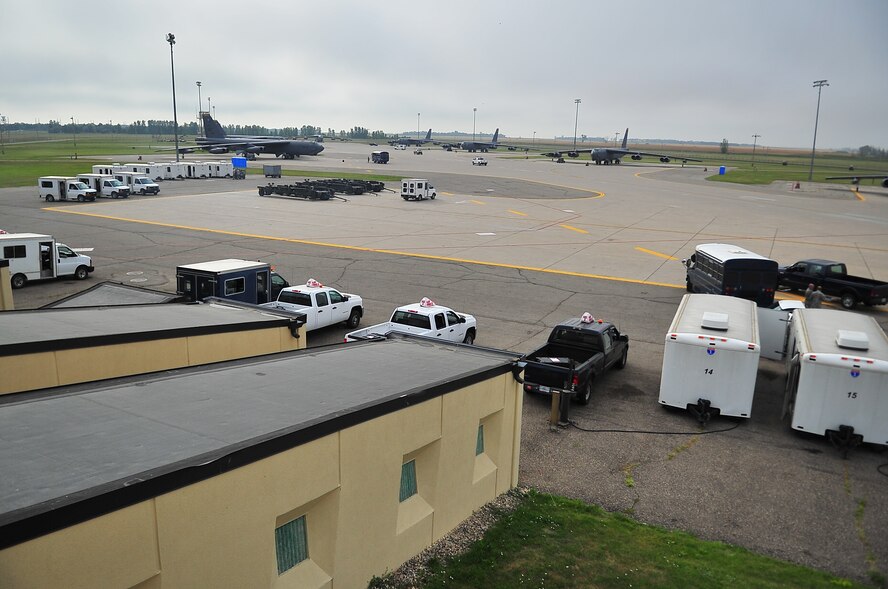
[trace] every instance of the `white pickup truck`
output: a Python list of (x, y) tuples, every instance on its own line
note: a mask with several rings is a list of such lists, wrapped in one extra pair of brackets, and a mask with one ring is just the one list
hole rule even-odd
[(283, 288), (280, 292), (276, 301), (262, 304), (260, 306), (304, 314), (306, 318), (306, 332), (343, 322), (352, 329), (359, 325), (363, 313), (362, 298), (356, 294), (342, 293), (332, 288), (323, 286), (320, 282), (310, 278), (304, 286), (295, 286)]
[(457, 313), (450, 308), (438, 305), (428, 298), (423, 298), (419, 303), (398, 307), (393, 313), (390, 321), (348, 333), (345, 337), (346, 342), (381, 338), (393, 332), (407, 333), (467, 344), (473, 344), (476, 336), (476, 319), (471, 315)]

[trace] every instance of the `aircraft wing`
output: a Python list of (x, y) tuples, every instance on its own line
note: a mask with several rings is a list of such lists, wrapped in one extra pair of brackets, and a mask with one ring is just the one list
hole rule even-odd
[(617, 148), (608, 148), (609, 152), (616, 154), (632, 156), (634, 155), (641, 156), (646, 156), (660, 158), (666, 158), (672, 160), (677, 160), (695, 162), (702, 162), (702, 160), (682, 156), (678, 156), (658, 153), (647, 152), (636, 150)]
[(848, 179), (852, 180), (859, 179), (884, 179), (888, 178), (888, 174), (876, 174), (872, 175), (856, 175), (840, 176), (826, 177), (825, 180), (844, 179)]
[(549, 157), (560, 157), (563, 155), (574, 154), (587, 153), (591, 153), (594, 148), (582, 148), (578, 149), (566, 148), (566, 149), (549, 152), (542, 153), (542, 155)]

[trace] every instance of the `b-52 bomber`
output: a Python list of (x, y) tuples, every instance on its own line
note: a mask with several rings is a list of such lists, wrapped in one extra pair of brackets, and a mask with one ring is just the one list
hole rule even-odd
[(205, 136), (196, 138), (197, 147), (187, 147), (178, 149), (182, 153), (191, 153), (197, 149), (216, 154), (222, 154), (231, 152), (244, 154), (248, 157), (254, 157), (258, 154), (270, 154), (287, 159), (291, 159), (304, 155), (317, 155), (324, 150), (324, 146), (315, 141), (295, 140), (271, 137), (249, 136), (228, 136), (220, 124), (207, 113), (202, 111), (201, 115), (204, 124)]
[(432, 129), (430, 128), (427, 133), (424, 139), (408, 138), (400, 138), (389, 141), (389, 145), (403, 145), (408, 146), (412, 145), (421, 146), (432, 141), (431, 137)]
[(600, 148), (593, 148), (575, 149), (545, 153), (543, 155), (548, 157), (561, 159), (564, 155), (573, 158), (579, 157), (579, 153), (589, 153), (592, 160), (597, 164), (620, 164), (623, 157), (627, 156), (636, 161), (641, 160), (643, 156), (656, 157), (663, 163), (669, 163), (672, 159), (681, 160), (682, 163), (691, 162), (701, 162), (702, 160), (684, 157), (678, 157), (662, 154), (641, 151), (627, 148), (628, 132), (628, 127), (623, 137), (621, 148), (612, 148), (608, 147)]
[(888, 189), (888, 172), (883, 174), (862, 175), (826, 177), (825, 180), (851, 180), (852, 185), (858, 185), (862, 179), (866, 179), (881, 180), (881, 186)]

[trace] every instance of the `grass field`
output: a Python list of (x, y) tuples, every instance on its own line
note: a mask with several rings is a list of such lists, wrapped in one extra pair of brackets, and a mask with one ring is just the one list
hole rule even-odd
[[(424, 589), (511, 589), (519, 587), (576, 588), (650, 587), (684, 589), (788, 588), (809, 589), (862, 588), (867, 586), (821, 572), (752, 553), (744, 549), (718, 542), (703, 541), (683, 532), (675, 532), (643, 524), (622, 514), (616, 514), (576, 501), (530, 491), (516, 511), (502, 517), (467, 553), (447, 563), (435, 561), (430, 563), (431, 576), (419, 585)], [(873, 578), (877, 585), (885, 579)], [(388, 586), (377, 580), (377, 586)]]

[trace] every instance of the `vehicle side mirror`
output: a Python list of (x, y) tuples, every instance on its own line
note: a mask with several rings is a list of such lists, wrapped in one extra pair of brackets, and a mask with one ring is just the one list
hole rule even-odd
[(459, 316), (459, 323), (466, 323), (466, 321), (465, 317), (461, 316)]
[(344, 294), (343, 293), (342, 297), (344, 301), (348, 301), (349, 300), (349, 296)]
[(629, 341), (629, 339), (628, 335), (620, 335), (619, 338), (620, 341), (627, 342)]

